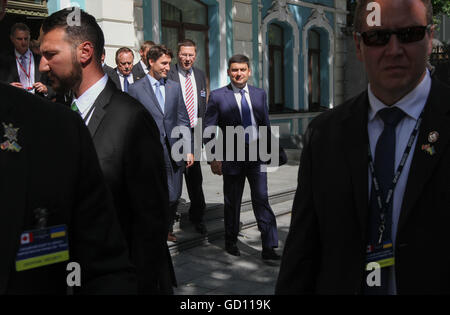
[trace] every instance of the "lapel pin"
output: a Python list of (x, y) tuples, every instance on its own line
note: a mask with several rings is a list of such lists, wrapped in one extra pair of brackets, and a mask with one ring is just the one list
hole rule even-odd
[(433, 146), (429, 144), (425, 144), (427, 145), (422, 145), (421, 149), (431, 155), (434, 155), (436, 152)]
[(428, 142), (433, 143), (434, 143), (438, 140), (439, 134), (437, 131), (433, 131), (429, 133), (428, 138)]
[(12, 124), (11, 123), (7, 125), (3, 121), (2, 124), (4, 128), (4, 132), (5, 132), (4, 136), (7, 140), (0, 144), (0, 146), (1, 150), (5, 150), (15, 152), (19, 152), (23, 148), (15, 141), (18, 141), (17, 136), (19, 129), (20, 128), (14, 128)]

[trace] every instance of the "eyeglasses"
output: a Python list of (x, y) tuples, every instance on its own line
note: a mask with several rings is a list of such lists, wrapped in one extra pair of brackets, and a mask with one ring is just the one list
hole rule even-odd
[(356, 33), (357, 36), (362, 37), (363, 41), (366, 46), (385, 46), (389, 41), (392, 34), (395, 34), (401, 43), (410, 43), (419, 41), (423, 39), (426, 31), (430, 29), (432, 25), (428, 25), (426, 26), (414, 26), (405, 28), (401, 28), (396, 30), (383, 29), (377, 30), (373, 30), (361, 33)]

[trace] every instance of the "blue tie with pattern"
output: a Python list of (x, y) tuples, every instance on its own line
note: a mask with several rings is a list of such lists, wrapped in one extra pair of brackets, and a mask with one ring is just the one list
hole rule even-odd
[[(242, 124), (245, 130), (248, 126), (252, 126), (251, 115), (251, 113), (249, 105), (246, 99), (245, 94), (246, 91), (243, 89), (240, 90), (241, 98), (241, 102), (242, 120)], [(245, 142), (249, 144), (249, 136), (247, 132), (245, 135)]]
[(128, 92), (129, 84), (129, 83), (128, 79), (129, 75), (125, 75), (127, 76), (124, 76), (124, 92)]

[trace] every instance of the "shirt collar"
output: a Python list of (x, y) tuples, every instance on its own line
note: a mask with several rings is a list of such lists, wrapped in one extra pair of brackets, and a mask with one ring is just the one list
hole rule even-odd
[[(431, 78), (428, 68), (424, 77), (420, 83), (415, 88), (396, 103), (392, 105), (397, 107), (404, 111), (407, 115), (416, 120), (418, 119), (424, 107), (428, 97), (431, 87)], [(371, 90), (370, 83), (368, 89), (369, 102), (370, 106), (369, 111), (369, 121), (374, 120), (378, 111), (384, 108), (388, 107), (375, 96)]]
[[(14, 49), (16, 57), (19, 58), (22, 56), (16, 49)], [(24, 54), (28, 59), (29, 52), (31, 52), (29, 48)]]
[(144, 62), (142, 61), (144, 60), (140, 60), (141, 67), (142, 67), (145, 73), (148, 73), (148, 69)]
[[(124, 78), (125, 77), (117, 68), (117, 73), (119, 76)], [(132, 74), (131, 73), (127, 76), (130, 77)]]
[(105, 88), (108, 81), (108, 77), (106, 74), (87, 90), (80, 96), (79, 95), (78, 99), (73, 99), (81, 113), (83, 114), (90, 109), (93, 104), (100, 94), (104, 89)]
[(182, 68), (179, 64), (178, 67), (178, 72), (182, 74), (185, 78), (188, 72), (189, 72), (192, 77), (193, 72), (193, 68), (191, 66), (191, 69), (187, 70), (189, 71), (186, 71), (183, 69)]
[(234, 93), (240, 93), (240, 92), (242, 89), (245, 90), (245, 91), (248, 95), (249, 91), (248, 88), (248, 84), (245, 85), (244, 88), (241, 89), (236, 87), (232, 82), (231, 85)]

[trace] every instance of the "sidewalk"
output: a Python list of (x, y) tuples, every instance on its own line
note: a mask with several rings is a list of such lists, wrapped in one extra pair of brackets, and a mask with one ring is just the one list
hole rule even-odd
[[(260, 234), (256, 226), (242, 230), (238, 243), (241, 253), (240, 257), (233, 256), (225, 252), (223, 237), (206, 244), (183, 251), (172, 256), (179, 288), (175, 288), (175, 295), (273, 295), (279, 269), (279, 262), (265, 261), (261, 260), (261, 243)], [(277, 221), (279, 237), (279, 247), (276, 251), (281, 255), (289, 227), (291, 215), (290, 213), (277, 217)], [(277, 208), (283, 207), (289, 209), (292, 205), (292, 201), (276, 204)]]
[[(223, 197), (223, 178), (211, 173), (209, 165), (203, 164), (202, 169), (204, 179), (203, 186), (207, 207), (205, 214), (205, 223), (209, 232), (207, 236), (202, 236), (195, 232), (188, 220), (187, 215), (189, 203), (182, 203), (179, 209), (181, 220), (173, 227), (178, 239), (176, 243), (168, 242), (171, 252), (178, 284), (175, 290), (175, 295), (268, 295), (273, 294), (279, 268), (279, 262), (269, 261), (263, 261), (261, 257), (261, 238), (255, 220), (250, 201), (250, 190), (247, 182), (245, 187), (242, 201), (241, 216), (242, 227), (238, 243), (241, 253), (241, 257), (235, 257), (224, 251)], [(294, 162), (280, 167), (276, 172), (268, 173), (268, 182), (269, 202), (277, 218), (277, 225), (279, 236), (279, 247), (276, 251), (281, 255), (289, 228), (293, 198), (297, 185), (298, 164)], [(182, 199), (189, 201), (186, 188), (184, 183)]]

